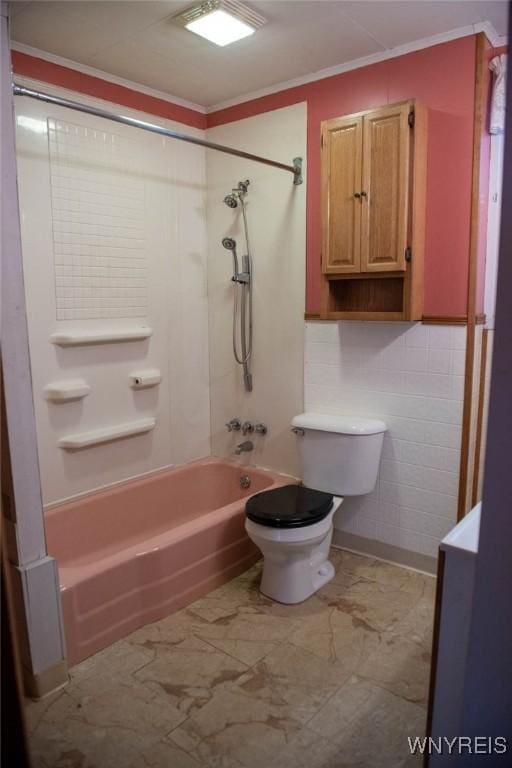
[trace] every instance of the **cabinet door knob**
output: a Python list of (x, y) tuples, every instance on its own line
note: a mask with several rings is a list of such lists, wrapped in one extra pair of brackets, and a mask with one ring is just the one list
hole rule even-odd
[(361, 197), (361, 193), (357, 192), (355, 192), (354, 195), (355, 198), (359, 198)]
[(360, 194), (362, 198), (366, 198), (367, 196), (367, 195), (366, 191), (361, 191), (361, 193)]

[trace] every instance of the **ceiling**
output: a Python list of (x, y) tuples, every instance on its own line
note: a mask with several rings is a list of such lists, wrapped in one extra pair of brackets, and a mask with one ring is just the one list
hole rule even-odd
[(248, 1), (247, 3), (267, 19), (267, 23), (253, 35), (222, 49), (174, 24), (171, 16), (192, 4), (194, 0), (162, 2), (101, 1), (91, 2), (68, 0), (64, 2), (12, 2), (12, 40), (207, 107), (242, 97), (250, 93), (327, 68), (470, 25), (489, 22), (500, 37), (506, 35), (508, 3), (504, 1), (440, 0), (433, 2), (414, 0), (395, 2), (380, 1), (282, 0)]

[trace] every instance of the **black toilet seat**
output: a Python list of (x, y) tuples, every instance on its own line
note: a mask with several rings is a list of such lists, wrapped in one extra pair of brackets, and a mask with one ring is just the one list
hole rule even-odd
[(247, 518), (255, 523), (269, 527), (280, 528), (294, 528), (307, 526), (322, 521), (329, 513), (333, 504), (333, 495), (299, 485), (287, 485), (275, 489), (261, 492), (253, 496), (247, 501), (245, 509)]

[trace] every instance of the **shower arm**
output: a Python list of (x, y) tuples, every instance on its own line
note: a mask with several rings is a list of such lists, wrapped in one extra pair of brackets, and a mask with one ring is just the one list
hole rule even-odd
[(110, 112), (102, 109), (38, 91), (13, 83), (12, 88), (13, 96), (23, 96), (92, 115), (175, 139), (246, 159), (293, 173), (293, 185), (299, 185), (303, 183), (302, 168), (302, 158), (298, 157), (293, 159), (293, 164), (289, 165), (263, 157), (222, 145), (207, 141), (203, 139), (168, 129), (164, 127), (135, 118)]

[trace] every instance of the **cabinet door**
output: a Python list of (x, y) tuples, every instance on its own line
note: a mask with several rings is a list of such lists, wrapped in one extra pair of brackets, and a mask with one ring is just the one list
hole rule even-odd
[(361, 226), (361, 272), (405, 271), (405, 250), (408, 244), (408, 221), (410, 174), (410, 137), (409, 114), (412, 106), (407, 103), (375, 110), (363, 117), (362, 221)]
[(325, 274), (356, 273), (360, 271), (361, 229), (361, 173), (362, 117), (348, 117), (325, 122), (322, 126), (322, 267)]

